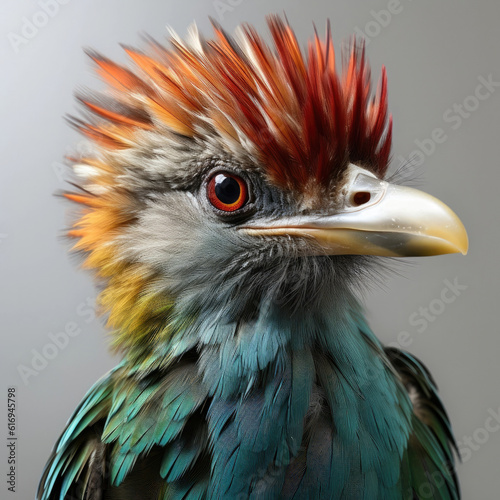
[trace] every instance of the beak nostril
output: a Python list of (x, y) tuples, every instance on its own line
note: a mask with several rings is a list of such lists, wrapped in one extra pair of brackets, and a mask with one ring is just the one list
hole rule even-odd
[(363, 191), (359, 191), (361, 192), (356, 192), (353, 196), (352, 201), (354, 205), (359, 206), (363, 205), (369, 202), (371, 198), (371, 194), (369, 192)]

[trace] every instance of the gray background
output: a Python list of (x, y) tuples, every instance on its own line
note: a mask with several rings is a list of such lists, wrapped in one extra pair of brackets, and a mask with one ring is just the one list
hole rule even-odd
[[(499, 412), (500, 341), (497, 328), (499, 272), (497, 262), (499, 239), (497, 218), (500, 180), (498, 163), (500, 90), (497, 86), (481, 102), (472, 98), (481, 77), (500, 82), (500, 4), (494, 0), (477, 2), (389, 0), (356, 1), (213, 0), (80, 1), (66, 0), (52, 17), (44, 19), (39, 1), (2, 0), (0, 10), (1, 97), (0, 264), (1, 270), (2, 398), (0, 437), (6, 436), (6, 387), (18, 387), (18, 492), (16, 498), (32, 498), (42, 467), (68, 417), (92, 383), (117, 362), (107, 352), (107, 341), (101, 319), (95, 319), (89, 306), (96, 295), (89, 275), (78, 269), (78, 259), (67, 255), (68, 243), (60, 237), (68, 220), (67, 205), (51, 194), (65, 187), (61, 174), (63, 155), (82, 146), (80, 137), (66, 125), (61, 116), (76, 111), (72, 92), (78, 85), (100, 86), (81, 47), (90, 46), (120, 61), (126, 60), (117, 42), (140, 45), (139, 32), (145, 31), (161, 40), (167, 24), (183, 35), (194, 18), (203, 32), (210, 34), (208, 15), (216, 18), (231, 32), (242, 21), (250, 22), (263, 31), (265, 13), (285, 11), (302, 44), (312, 33), (312, 22), (323, 28), (326, 18), (331, 18), (336, 47), (355, 30), (369, 35), (368, 54), (377, 79), (382, 63), (388, 67), (389, 103), (394, 117), (393, 168), (418, 149), (416, 141), (431, 137), (434, 129), (442, 129), (440, 144), (428, 145), (427, 154), (413, 156), (412, 166), (424, 160), (415, 170), (421, 187), (443, 200), (459, 214), (468, 230), (471, 244), (468, 257), (456, 255), (412, 260), (410, 265), (397, 265), (397, 273), (373, 287), (366, 297), (368, 316), (375, 331), (386, 343), (400, 340), (426, 363), (437, 380), (465, 458), (459, 470), (465, 498), (498, 499), (500, 488), (499, 460), (500, 428), (489, 415)], [(33, 356), (52, 342), (50, 336), (66, 329), (80, 331), (42, 367), (23, 380), (18, 370), (32, 367)], [(448, 305), (440, 297), (447, 281), (457, 281), (461, 288)], [(26, 18), (42, 25), (20, 42)], [(458, 106), (464, 104), (471, 110), (458, 119)], [(0, 498), (9, 498), (3, 478)], [(2, 478), (7, 467), (1, 452)]]

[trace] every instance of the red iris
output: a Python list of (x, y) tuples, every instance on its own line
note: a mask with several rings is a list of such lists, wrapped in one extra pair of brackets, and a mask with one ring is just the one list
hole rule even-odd
[(248, 199), (248, 190), (245, 181), (238, 176), (224, 172), (220, 172), (213, 175), (210, 179), (207, 186), (207, 196), (212, 205), (222, 211), (228, 212), (232, 212), (237, 210), (244, 206)]

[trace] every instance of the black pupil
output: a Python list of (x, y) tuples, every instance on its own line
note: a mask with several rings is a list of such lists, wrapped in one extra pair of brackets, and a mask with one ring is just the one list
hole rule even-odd
[(230, 205), (236, 202), (239, 198), (241, 193), (241, 189), (239, 183), (233, 178), (227, 176), (223, 174), (218, 174), (215, 179), (215, 193), (217, 197), (222, 203)]

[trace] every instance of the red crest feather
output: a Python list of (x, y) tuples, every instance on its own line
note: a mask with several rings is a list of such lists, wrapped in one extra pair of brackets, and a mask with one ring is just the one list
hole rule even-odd
[(316, 33), (304, 54), (290, 26), (274, 15), (268, 21), (274, 47), (270, 48), (251, 26), (244, 25), (237, 42), (214, 24), (215, 38), (208, 42), (197, 36), (189, 45), (173, 35), (170, 49), (152, 41), (150, 54), (145, 54), (130, 48), (124, 48), (137, 67), (135, 71), (123, 67), (95, 53), (90, 54), (96, 63), (100, 74), (114, 90), (113, 98), (97, 102), (91, 99), (83, 99), (84, 103), (96, 118), (89, 124), (75, 123), (85, 134), (105, 148), (118, 149), (134, 147), (135, 132), (163, 126), (175, 133), (190, 137), (216, 136), (223, 148), (231, 152), (242, 149), (256, 159), (272, 181), (281, 186), (294, 189), (304, 189), (311, 179), (322, 185), (327, 185), (341, 174), (349, 162), (364, 165), (382, 177), (387, 169), (391, 144), (392, 120), (387, 111), (387, 89), (385, 67), (382, 73), (376, 96), (370, 96), (370, 71), (363, 44), (357, 47), (354, 38), (348, 53), (344, 55), (341, 73), (336, 71), (334, 50), (329, 24), (324, 42)]

